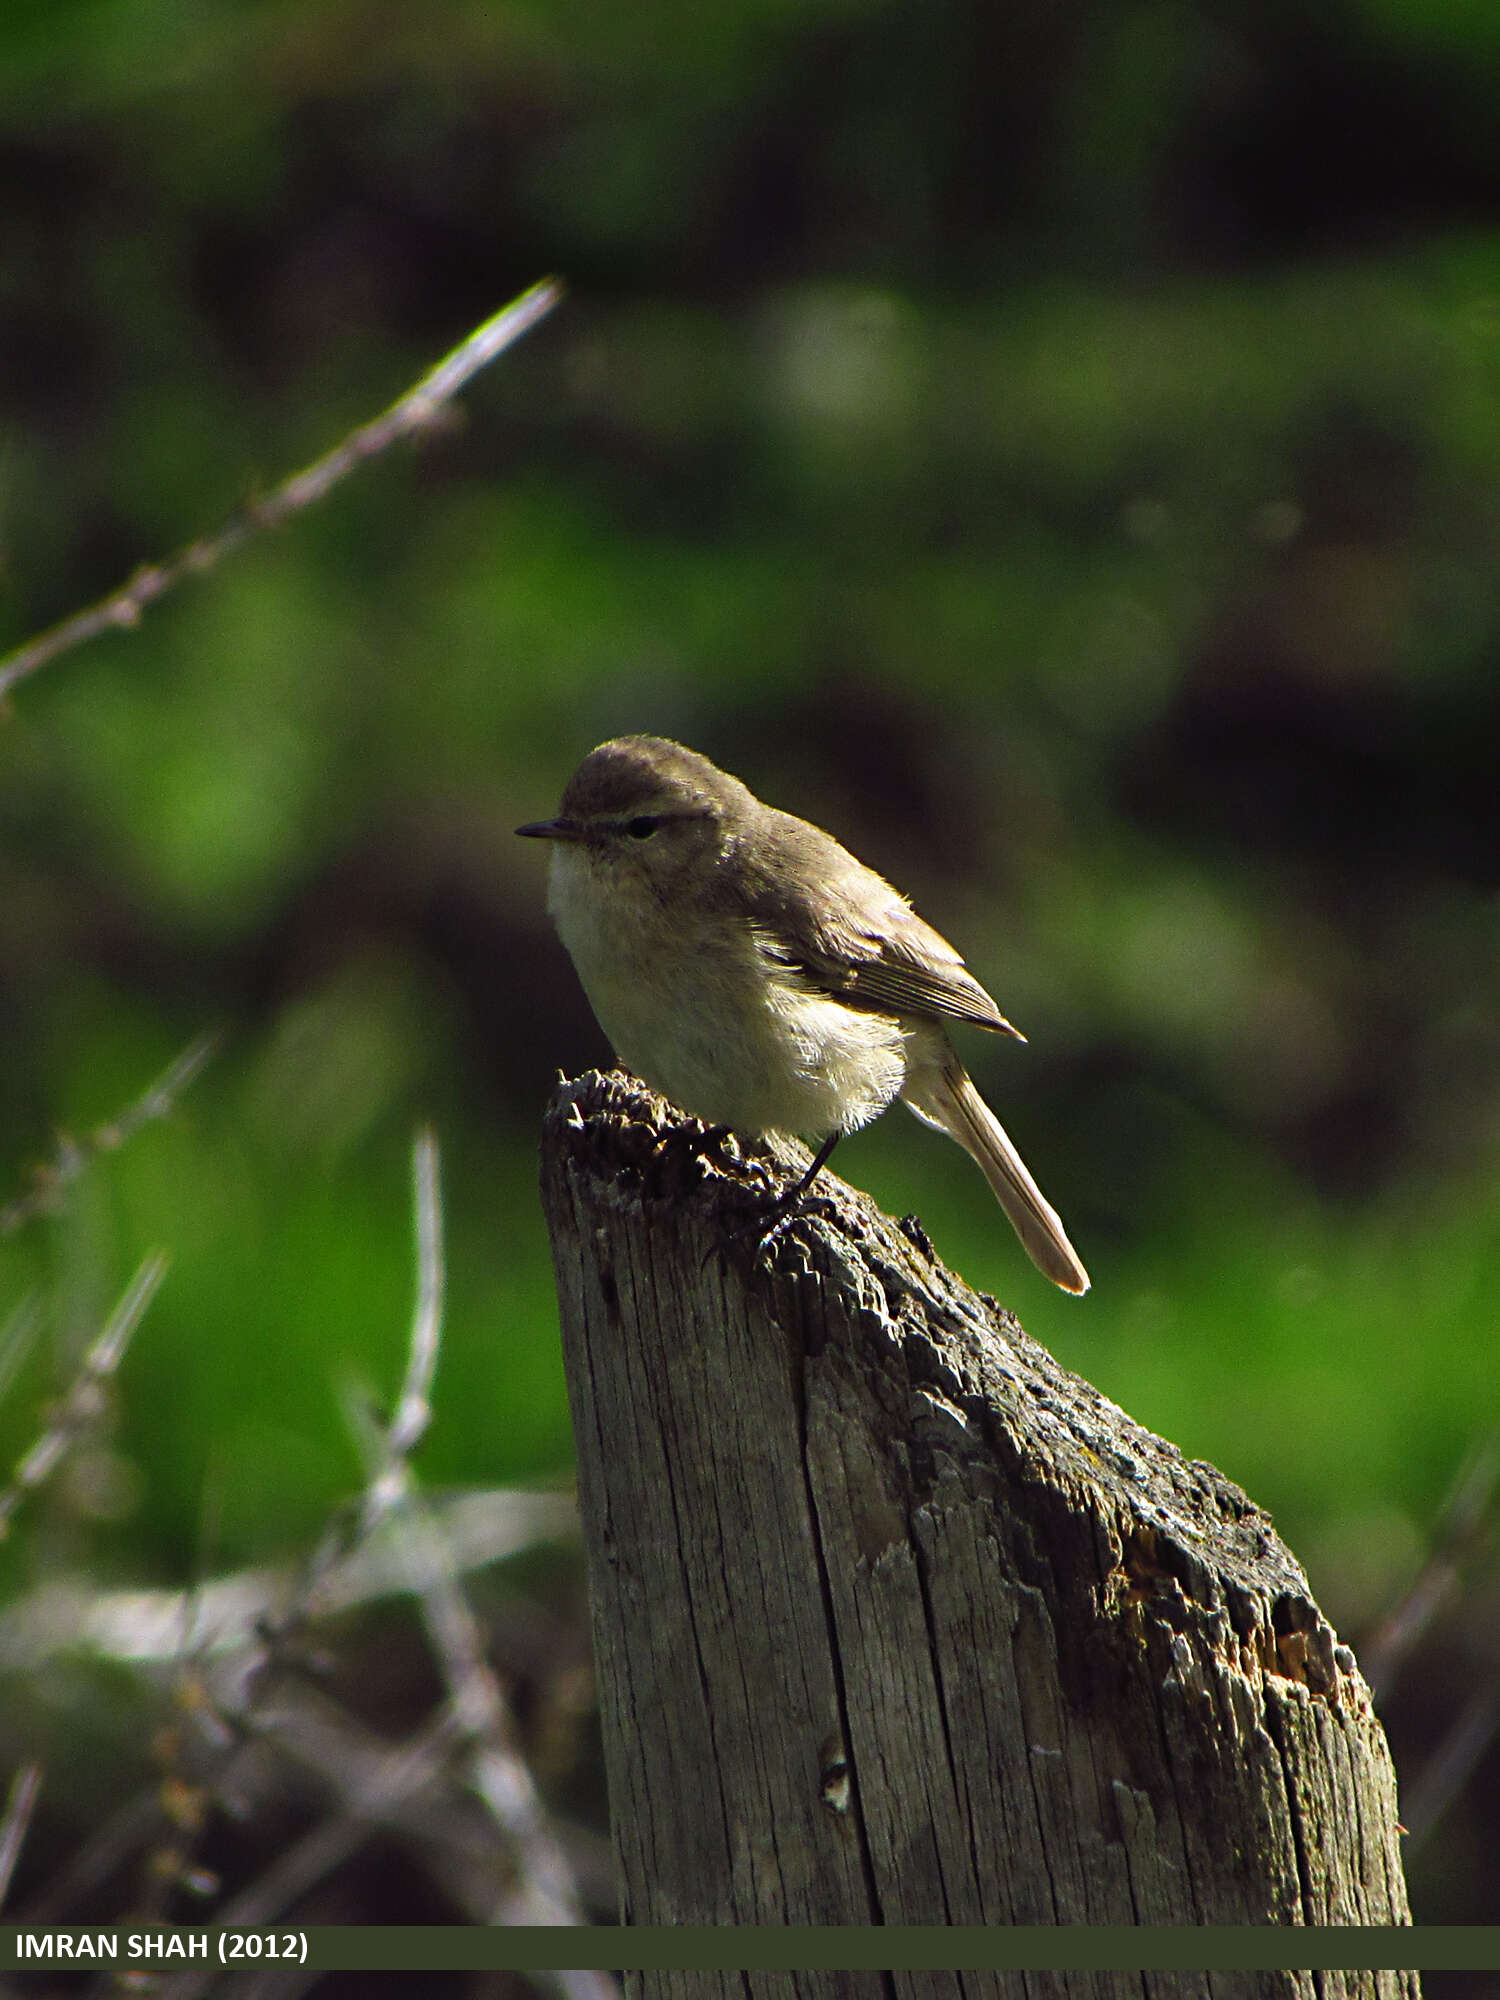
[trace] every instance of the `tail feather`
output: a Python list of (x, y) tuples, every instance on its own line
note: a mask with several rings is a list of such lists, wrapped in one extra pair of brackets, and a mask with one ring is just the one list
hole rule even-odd
[(1059, 1287), (1077, 1296), (1089, 1291), (1089, 1276), (1069, 1241), (1058, 1214), (1046, 1200), (1005, 1131), (955, 1057), (939, 1065), (915, 1067), (909, 1073), (901, 1096), (916, 1116), (938, 1127), (963, 1146), (976, 1161), (1035, 1266)]

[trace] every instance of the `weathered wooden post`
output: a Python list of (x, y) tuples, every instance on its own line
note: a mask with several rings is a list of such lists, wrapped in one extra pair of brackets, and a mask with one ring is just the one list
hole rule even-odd
[[(797, 1222), (758, 1264), (743, 1169), (695, 1155), (675, 1112), (630, 1078), (614, 1072), (560, 1085), (547, 1119), (543, 1169), (576, 1438), (613, 1825), (627, 1923), (1406, 1924), (1390, 1756), (1364, 1682), (1265, 1514), (1208, 1464), (1191, 1463), (1053, 1360), (1007, 1313), (944, 1270), (915, 1224), (896, 1225), (830, 1175), (823, 1213)], [(1183, 1975), (1089, 1975), (1091, 1995), (1209, 1992), (1204, 1979)], [(1415, 1974), (1323, 1975), (1318, 1991), (1415, 1995)], [(1311, 1974), (1240, 1975), (1234, 1993), (1313, 1994)], [(650, 1991), (715, 1992), (715, 1977), (651, 1975)], [(909, 1992), (959, 1991), (951, 1976), (907, 1975)], [(1032, 1991), (1021, 1975), (994, 1975), (986, 1991)]]

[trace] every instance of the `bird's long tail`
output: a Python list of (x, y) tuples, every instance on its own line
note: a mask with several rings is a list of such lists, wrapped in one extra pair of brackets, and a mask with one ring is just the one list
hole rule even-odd
[(916, 1116), (942, 1130), (964, 1147), (978, 1164), (1036, 1268), (1064, 1290), (1079, 1295), (1089, 1291), (1090, 1278), (1067, 1237), (1059, 1216), (1047, 1201), (1007, 1135), (950, 1049), (941, 1063), (915, 1065), (908, 1075), (901, 1097)]

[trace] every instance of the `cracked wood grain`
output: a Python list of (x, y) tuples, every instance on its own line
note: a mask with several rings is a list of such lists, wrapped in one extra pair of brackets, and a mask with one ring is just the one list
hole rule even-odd
[[(1059, 1364), (1007, 1313), (936, 1262), (919, 1227), (891, 1223), (868, 1199), (825, 1175), (822, 1200), (757, 1261), (754, 1216), (804, 1155), (796, 1148), (694, 1148), (695, 1127), (629, 1077), (614, 1072), (560, 1084), (545, 1124), (543, 1174), (576, 1439), (603, 1730), (624, 1921), (655, 1924), (1407, 1924), (1392, 1767), (1365, 1683), (1264, 1512), (1211, 1466), (1189, 1461)], [(661, 1974), (637, 1975), (640, 1992), (1054, 1996), (1414, 1996), (1415, 1974)]]

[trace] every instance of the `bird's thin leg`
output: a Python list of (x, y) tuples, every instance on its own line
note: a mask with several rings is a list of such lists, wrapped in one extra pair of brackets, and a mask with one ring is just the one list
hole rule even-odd
[(789, 1209), (796, 1205), (829, 1159), (842, 1133), (836, 1128), (826, 1136), (819, 1146), (808, 1168), (796, 1185), (784, 1199), (785, 1206)]
[[(794, 1218), (809, 1188), (830, 1157), (841, 1134), (835, 1130), (820, 1143), (807, 1169), (792, 1187), (754, 1215), (739, 1225), (731, 1225), (728, 1234), (736, 1238), (753, 1235), (755, 1239), (755, 1259), (761, 1258)], [(767, 1170), (764, 1162), (753, 1157), (746, 1163), (764, 1175)], [(711, 1245), (704, 1261), (713, 1255), (715, 1246)]]
[(760, 1230), (756, 1247), (756, 1259), (763, 1256), (795, 1216), (810, 1186), (830, 1157), (841, 1134), (837, 1129), (825, 1137), (818, 1147), (808, 1168), (793, 1187), (775, 1201), (768, 1224)]

